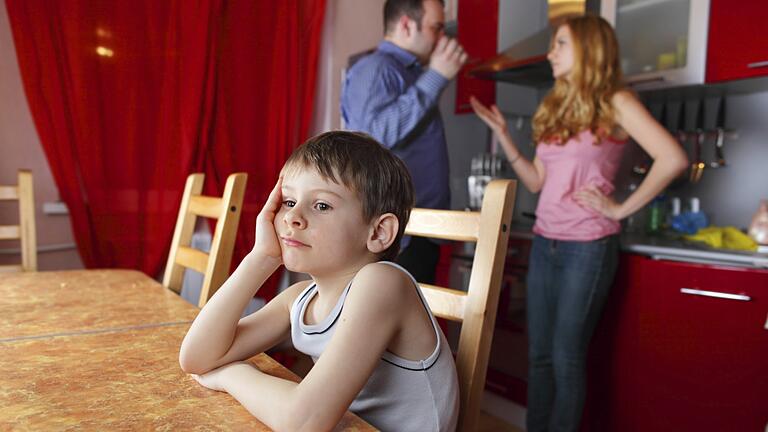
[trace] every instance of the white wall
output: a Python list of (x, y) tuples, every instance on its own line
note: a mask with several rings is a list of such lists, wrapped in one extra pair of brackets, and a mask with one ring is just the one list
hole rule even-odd
[[(42, 202), (58, 201), (59, 195), (41, 146), (24, 93), (5, 3), (3, 1), (0, 9), (0, 184), (16, 184), (17, 169), (25, 168), (33, 170), (38, 248), (38, 269), (43, 270), (83, 268), (78, 254), (74, 248), (74, 242), (68, 215), (43, 215), (42, 210)], [(18, 241), (0, 241), (0, 264), (19, 262), (19, 256), (12, 252), (19, 247)], [(18, 224), (18, 208), (16, 203), (0, 202), (0, 224)], [(63, 246), (64, 250), (47, 252), (48, 248), (59, 249)]]
[(323, 44), (321, 50), (313, 126), (313, 134), (340, 128), (340, 116), (339, 107), (342, 71), (351, 55), (376, 47), (383, 36), (383, 10), (384, 0), (328, 0), (323, 35)]

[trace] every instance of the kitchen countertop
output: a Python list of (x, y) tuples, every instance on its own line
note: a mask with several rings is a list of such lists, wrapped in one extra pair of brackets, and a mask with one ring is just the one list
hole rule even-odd
[[(651, 256), (655, 259), (664, 259), (705, 264), (733, 266), (761, 269), (768, 269), (768, 253), (762, 252), (752, 252), (713, 248), (701, 243), (682, 240), (679, 234), (667, 233), (656, 236), (651, 236), (640, 233), (621, 233), (621, 247), (622, 251)], [(510, 233), (510, 238), (531, 240), (534, 236), (531, 224), (513, 221)]]

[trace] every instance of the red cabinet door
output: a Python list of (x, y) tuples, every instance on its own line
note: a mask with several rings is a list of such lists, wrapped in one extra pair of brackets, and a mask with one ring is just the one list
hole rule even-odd
[(474, 78), (467, 72), (480, 62), (497, 54), (498, 22), (498, 13), (499, 6), (497, 1), (479, 0), (462, 0), (458, 3), (458, 40), (463, 46), (469, 57), (466, 64), (457, 75), (456, 84), (455, 114), (472, 113), (469, 101), (470, 96), (475, 96), (484, 104), (489, 106), (496, 103), (495, 96), (496, 82)]
[[(596, 336), (592, 357), (595, 361), (590, 371), (589, 430), (633, 431), (648, 430), (761, 430), (765, 430), (768, 419), (768, 331), (764, 328), (768, 306), (768, 272), (655, 260), (640, 255), (626, 255), (622, 261), (623, 269), (619, 280), (624, 286), (618, 286)], [(702, 295), (733, 295), (744, 300), (717, 298)]]
[(711, 0), (710, 7), (710, 22), (708, 40), (706, 82), (715, 82), (768, 75), (768, 43), (766, 39), (766, 23), (768, 23), (768, 1), (745, 1)]

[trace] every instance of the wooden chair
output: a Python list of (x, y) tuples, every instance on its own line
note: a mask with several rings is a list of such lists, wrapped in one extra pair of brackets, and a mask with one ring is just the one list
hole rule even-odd
[(0, 225), (0, 240), (13, 239), (19, 239), (21, 248), (21, 265), (8, 265), (0, 266), (0, 271), (37, 271), (37, 257), (33, 179), (31, 171), (21, 169), (18, 173), (18, 181), (17, 185), (0, 186), (0, 200), (9, 200), (18, 201), (19, 213), (19, 225)]
[[(202, 307), (223, 283), (228, 277), (247, 179), (247, 173), (235, 173), (228, 177), (222, 198), (202, 195), (204, 174), (197, 173), (188, 176), (184, 191), (163, 281), (164, 286), (180, 294), (185, 267), (195, 270), (204, 275), (198, 306)], [(198, 217), (218, 219), (216, 225), (211, 244), (210, 252), (206, 253), (191, 247), (193, 231)]]
[(420, 286), (434, 314), (439, 317), (462, 323), (456, 359), (461, 398), (459, 421), (457, 431), (476, 431), (486, 376), (486, 372), (493, 333), (505, 260), (516, 187), (516, 180), (494, 180), (486, 186), (481, 212), (437, 210), (414, 208), (405, 231), (408, 235), (476, 243), (468, 290), (464, 291), (422, 284)]

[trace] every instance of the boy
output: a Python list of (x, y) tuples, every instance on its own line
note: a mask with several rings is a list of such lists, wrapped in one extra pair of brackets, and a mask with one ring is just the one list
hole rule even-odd
[[(206, 387), (230, 393), (255, 416), (275, 430), (332, 430), (348, 408), (379, 429), (387, 431), (454, 431), (458, 412), (458, 383), (451, 351), (413, 277), (391, 261), (396, 256), (413, 201), (413, 189), (407, 169), (402, 162), (372, 138), (362, 133), (335, 131), (315, 136), (295, 150), (284, 166), (279, 179), (257, 219), (255, 247), (201, 311), (183, 341), (180, 354), (180, 366)], [(290, 335), (296, 349), (313, 357), (316, 365), (299, 385), (267, 375), (242, 361), (281, 342)], [(281, 264), (290, 270), (309, 274), (313, 280), (300, 282), (286, 289), (260, 310), (242, 319), (238, 318), (259, 287)]]

